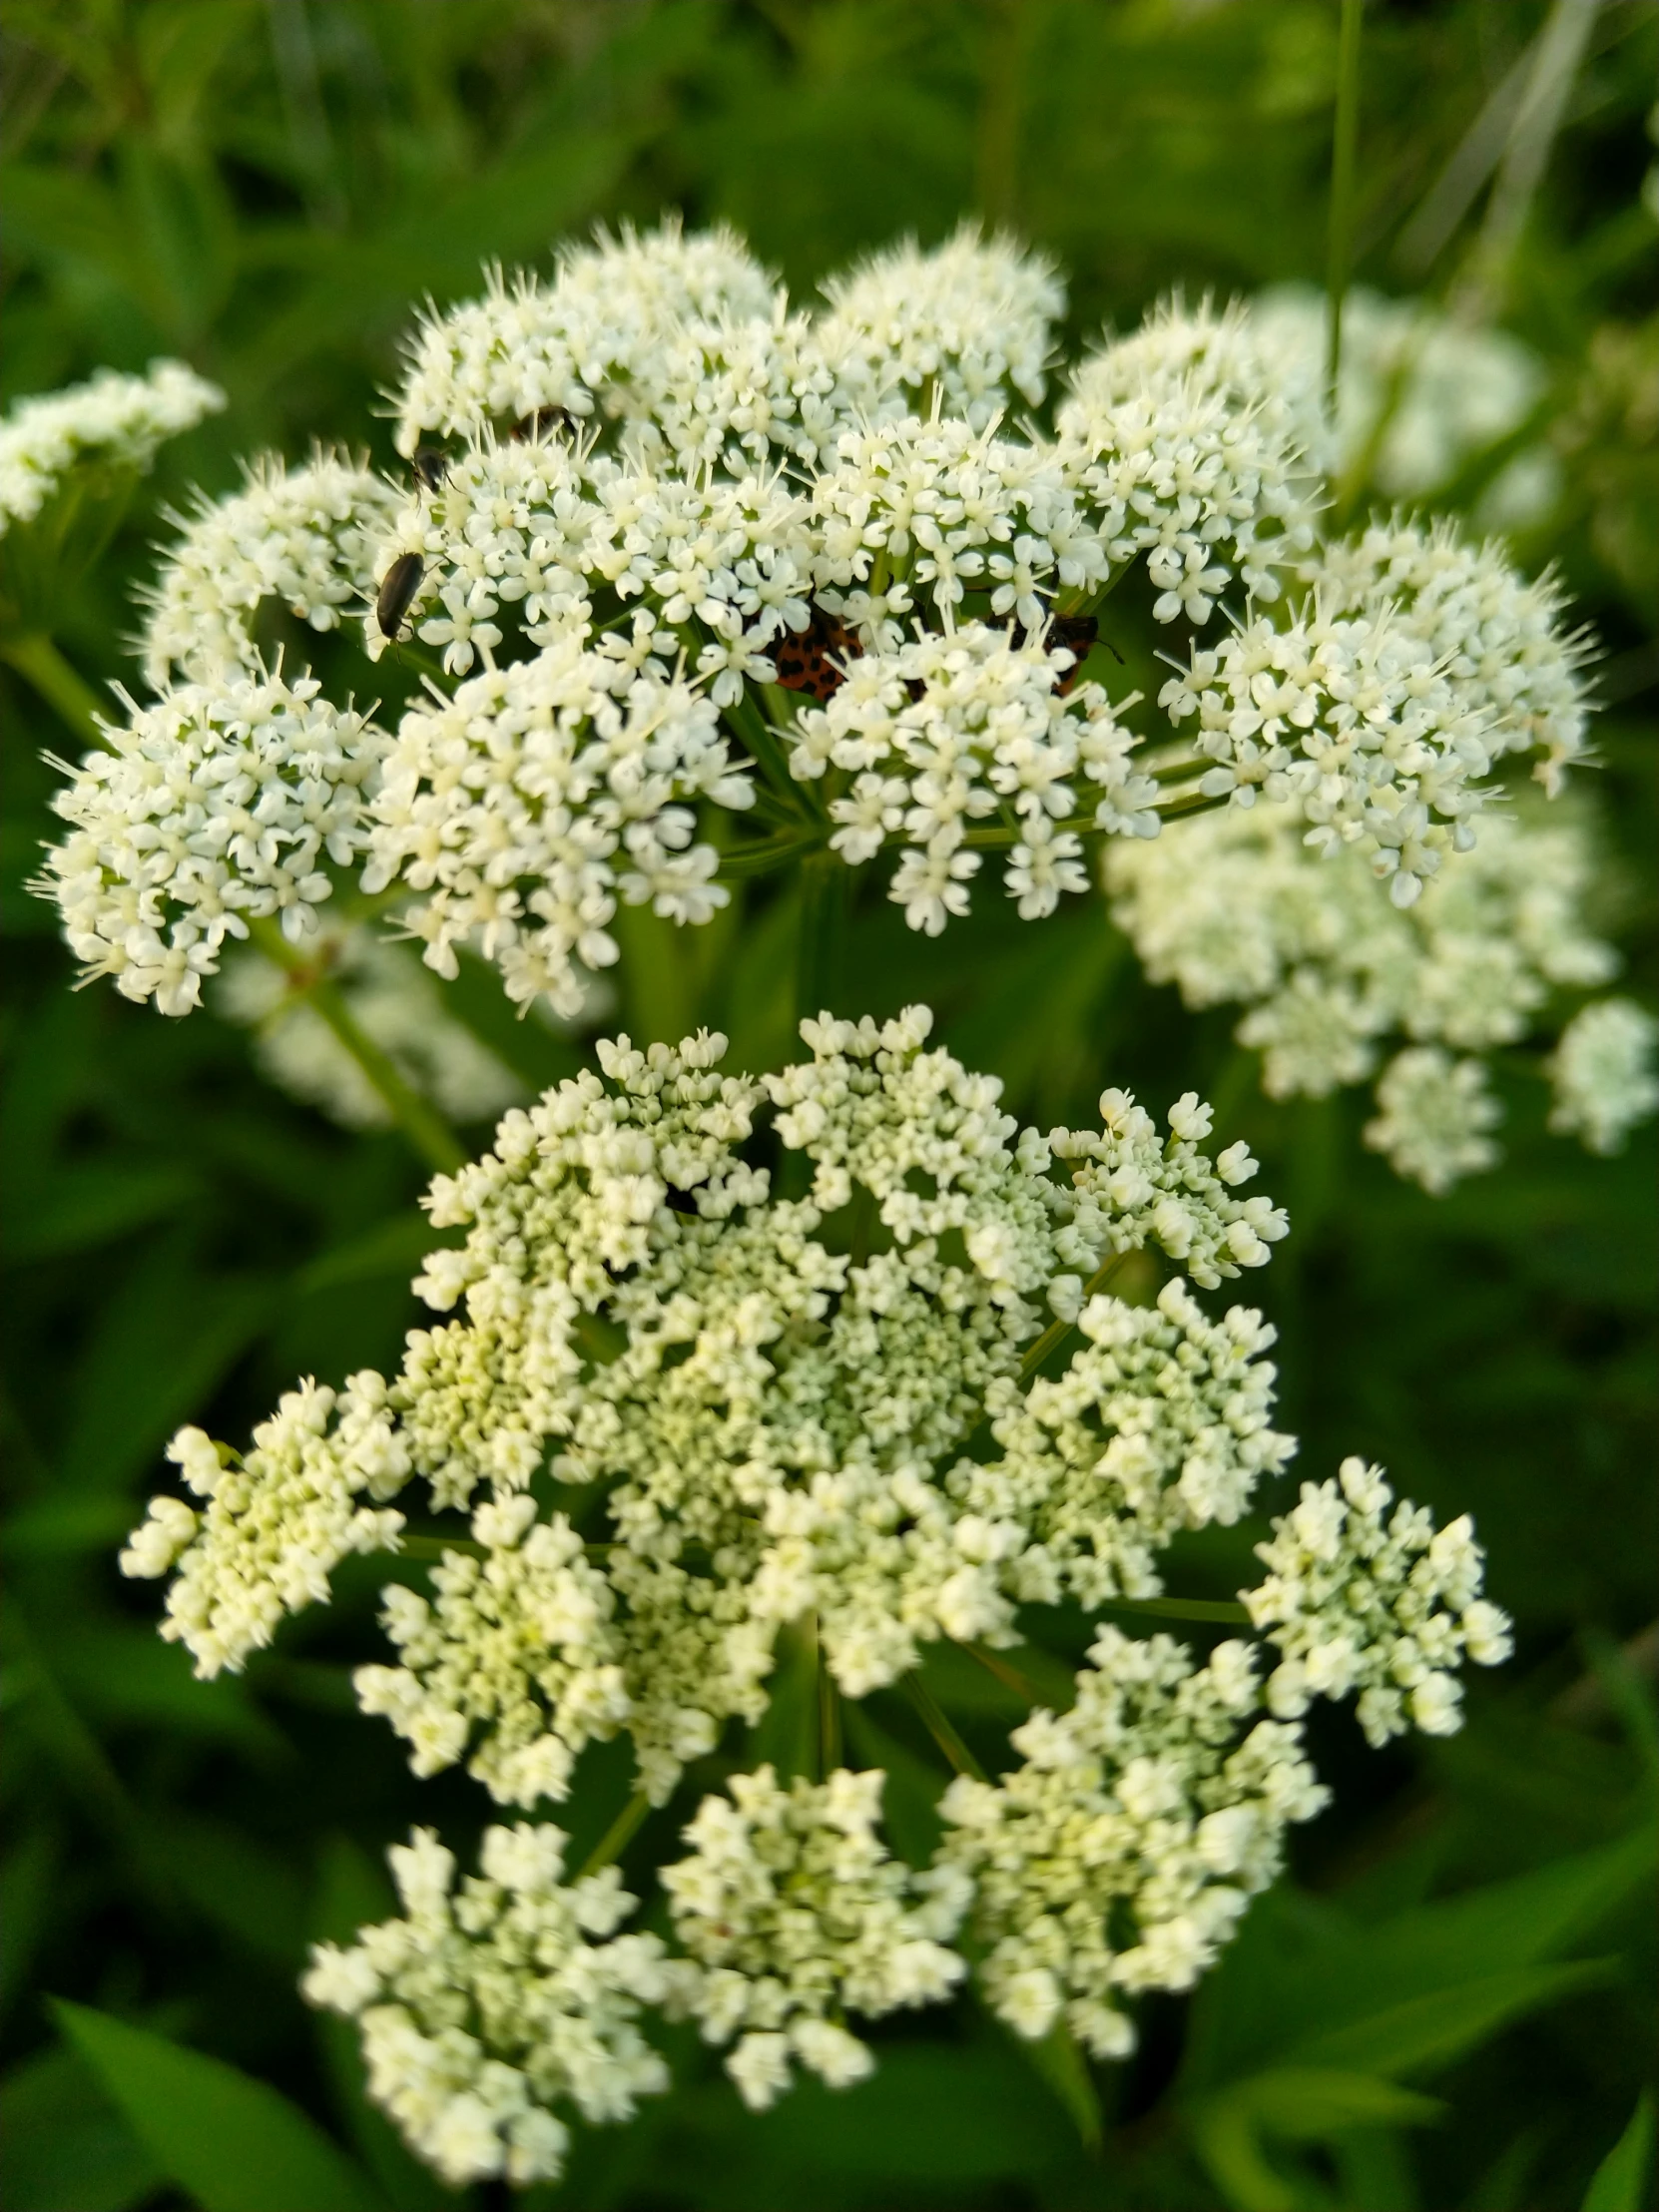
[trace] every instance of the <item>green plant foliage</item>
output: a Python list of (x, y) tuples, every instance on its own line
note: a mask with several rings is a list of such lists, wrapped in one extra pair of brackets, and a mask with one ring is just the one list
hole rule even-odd
[[(373, 421), (373, 459), (393, 465), (380, 402), (413, 301), (466, 297), (486, 260), (533, 261), (598, 220), (732, 220), (797, 288), (908, 228), (931, 242), (969, 213), (1016, 228), (1070, 270), (1074, 335), (1130, 323), (1165, 289), (1234, 291), (1325, 275), (1339, 0), (10, 0), (0, 112), (0, 190), (6, 204), (4, 398), (172, 353), (226, 387), (229, 407), (165, 448), (151, 477), (93, 487), (42, 519), (0, 647), (5, 1287), (0, 2190), (11, 2212), (428, 2212), (507, 2199), (440, 2189), (365, 2099), (354, 2033), (298, 2001), (304, 1948), (389, 1909), (382, 1852), (424, 1817), (463, 1843), (480, 1810), (460, 1788), (417, 1791), (391, 1738), (354, 1725), (349, 1670), (374, 1655), (380, 1568), (359, 1561), (244, 1675), (204, 1685), (154, 1632), (155, 1592), (113, 1568), (182, 1419), (240, 1437), (294, 1378), (397, 1365), (414, 1264), (437, 1240), (415, 1205), (427, 1171), (396, 1131), (348, 1134), (262, 1080), (245, 1033), (209, 1012), (177, 1025), (74, 979), (50, 909), (28, 894), (75, 709), (13, 645), (46, 623), (75, 682), (106, 699), (168, 506), (235, 485), (238, 455)], [(564, 2182), (523, 2197), (538, 2212), (1639, 2212), (1652, 2200), (1654, 1932), (1642, 1902), (1655, 1860), (1655, 1184), (1651, 1140), (1599, 1161), (1545, 1134), (1536, 1088), (1502, 1071), (1504, 1166), (1434, 1201), (1399, 1183), (1363, 1145), (1358, 1097), (1270, 1106), (1224, 1011), (1192, 1018), (1146, 981), (1097, 899), (1033, 929), (986, 899), (932, 944), (878, 899), (852, 913), (840, 986), (857, 1013), (930, 1000), (944, 1041), (1043, 1127), (1084, 1117), (1108, 1080), (1160, 1102), (1197, 1088), (1256, 1153), (1295, 1230), (1252, 1291), (1281, 1332), (1282, 1415), (1315, 1479), (1360, 1449), (1442, 1516), (1471, 1509), (1520, 1653), (1473, 1693), (1463, 1735), (1371, 1760), (1346, 1716), (1320, 1724), (1336, 1802), (1195, 1999), (1149, 2004), (1133, 2062), (1089, 2071), (1069, 2046), (1033, 2057), (969, 2003), (880, 2035), (876, 2075), (838, 2094), (810, 2083), (753, 2117), (687, 2030), (672, 2051), (679, 2086), (628, 2127), (579, 2132)], [(1654, 0), (1606, 0), (1521, 234), (1494, 277), (1497, 316), (1541, 357), (1547, 387), (1525, 432), (1556, 457), (1560, 497), (1516, 542), (1527, 566), (1554, 562), (1603, 645), (1598, 787), (1610, 835), (1602, 902), (1635, 995), (1653, 999), (1659, 943), (1659, 326), (1649, 125), (1659, 50)], [(1446, 298), (1466, 274), (1545, 0), (1374, 0), (1366, 10), (1352, 260), (1356, 282)], [(738, 1065), (775, 1065), (791, 1041), (804, 898), (798, 880), (693, 932), (627, 909), (611, 1028), (654, 1039), (719, 1025)], [(894, 1848), (919, 1859), (936, 1839), (939, 1775), (916, 1711), (896, 1695), (846, 1715), (849, 1754), (886, 1768)], [(531, 1088), (588, 1064), (588, 1042), (519, 1019), (478, 963), (445, 1002)], [(1180, 1584), (1225, 1608), (1251, 1570), (1261, 1522), (1184, 1539)], [(628, 1798), (629, 1776), (600, 1746), (567, 1813), (578, 1860)], [(963, 1682), (926, 1672), (969, 1735), (1007, 1723), (998, 1682), (962, 1658)], [(764, 1724), (784, 1743), (819, 1726), (805, 1667)], [(1514, 446), (1475, 454), (1445, 498), (1473, 513)], [(679, 1805), (643, 1835), (660, 1857)]]

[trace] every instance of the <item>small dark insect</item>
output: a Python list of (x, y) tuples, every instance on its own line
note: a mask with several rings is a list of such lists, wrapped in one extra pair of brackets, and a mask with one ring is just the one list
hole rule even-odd
[(381, 635), (394, 641), (401, 631), (404, 620), (421, 582), (424, 565), (421, 555), (410, 552), (400, 556), (392, 563), (381, 584), (375, 606), (375, 619)]
[(1079, 615), (1054, 615), (1049, 626), (1048, 641), (1051, 646), (1070, 651), (1074, 657), (1071, 668), (1062, 676), (1056, 687), (1056, 694), (1063, 697), (1072, 690), (1081, 672), (1083, 661), (1098, 639), (1098, 622), (1096, 617)]
[(410, 462), (411, 470), (419, 483), (427, 490), (436, 493), (448, 472), (448, 459), (440, 449), (423, 445), (415, 451)]
[(800, 633), (786, 633), (770, 648), (779, 684), (783, 689), (806, 692), (822, 704), (837, 690), (844, 679), (842, 670), (834, 665), (831, 656), (851, 657), (861, 655), (862, 649), (854, 632), (813, 601), (808, 626)]
[(572, 419), (568, 410), (559, 406), (544, 406), (534, 410), (514, 423), (510, 435), (515, 440), (523, 441), (539, 439), (551, 433), (570, 427)]

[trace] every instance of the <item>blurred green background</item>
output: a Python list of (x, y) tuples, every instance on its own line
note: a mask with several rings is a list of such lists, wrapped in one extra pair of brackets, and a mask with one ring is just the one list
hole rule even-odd
[[(1136, 2060), (1100, 2077), (1107, 2140), (1093, 2155), (1023, 2055), (966, 2009), (887, 2034), (876, 2079), (840, 2096), (803, 2087), (761, 2121), (694, 2051), (681, 2088), (628, 2129), (585, 2135), (553, 2203), (578, 2208), (1063, 2208), (1570, 2212), (1630, 2119), (1653, 2052), (1654, 1574), (1653, 1148), (1602, 1163), (1542, 1134), (1542, 1105), (1513, 1085), (1503, 1168), (1437, 1203), (1400, 1184), (1359, 1143), (1362, 1098), (1268, 1108), (1217, 1015), (1195, 1019), (1142, 981), (1097, 903), (1027, 930), (986, 902), (937, 944), (907, 935), (890, 906), (857, 921), (852, 1012), (930, 998), (949, 1043), (1043, 1125), (1086, 1113), (1103, 1082), (1225, 1095), (1295, 1233), (1252, 1289), (1283, 1331), (1284, 1412), (1312, 1476), (1359, 1449), (1443, 1515), (1471, 1507), (1521, 1644), (1456, 1739), (1369, 1756), (1347, 1715), (1327, 1718), (1316, 1746), (1338, 1800), (1197, 2000), (1151, 2005)], [(933, 241), (973, 212), (1047, 247), (1071, 273), (1074, 340), (1134, 319), (1158, 294), (1322, 277), (1339, 10), (1331, 0), (10, 0), (4, 15), (5, 397), (171, 352), (225, 384), (229, 411), (169, 448), (101, 570), (59, 613), (58, 642), (92, 682), (118, 679), (162, 505), (235, 483), (241, 453), (338, 438), (392, 459), (380, 402), (412, 300), (466, 295), (485, 258), (532, 261), (599, 218), (729, 218), (797, 288), (904, 229)], [(361, 2099), (353, 2054), (294, 1994), (304, 1943), (377, 1910), (381, 1851), (417, 1818), (464, 1836), (482, 1817), (468, 1784), (412, 1785), (391, 1736), (354, 1720), (347, 1671), (374, 1643), (371, 1571), (237, 1679), (202, 1687), (153, 1630), (157, 1594), (113, 1566), (182, 1419), (240, 1438), (295, 1375), (395, 1363), (422, 1234), (419, 1168), (395, 1134), (349, 1137), (258, 1080), (245, 1034), (206, 1014), (176, 1025), (73, 980), (49, 911), (26, 894), (66, 734), (3, 668), (4, 715), (6, 1585), (0, 2199), (9, 2212), (107, 2212), (201, 2202), (216, 2212), (325, 2212), (226, 2118), (217, 2167), (134, 2122), (58, 2032), (48, 1996), (98, 2008), (272, 2082), (358, 2161), (327, 2200), (411, 2211), (456, 2202), (404, 2159)], [(1649, 115), (1659, 81), (1659, 10), (1645, 0), (1596, 7), (1551, 159), (1495, 300), (1550, 371), (1541, 423), (1566, 464), (1564, 500), (1521, 557), (1556, 561), (1606, 647), (1599, 781), (1623, 860), (1611, 879), (1634, 988), (1654, 993), (1659, 570), (1659, 336)], [(1410, 225), (1546, 21), (1538, 0), (1375, 0), (1366, 11), (1357, 272), (1385, 290), (1447, 289), (1478, 233), (1481, 200)], [(790, 913), (782, 905), (683, 936), (634, 917), (615, 1024), (655, 1035), (718, 1020), (751, 1065), (784, 1050), (791, 1017)], [(480, 978), (468, 1014), (532, 1083), (569, 1071), (579, 1048), (508, 1013)], [(1336, 1989), (1347, 2020), (1321, 2061), (1390, 2091), (1336, 2099), (1297, 2068)], [(1253, 1529), (1190, 1556), (1193, 1583), (1237, 1588)], [(1650, 2204), (1612, 2174), (1597, 2212)], [(213, 2098), (187, 2071), (174, 2103)]]

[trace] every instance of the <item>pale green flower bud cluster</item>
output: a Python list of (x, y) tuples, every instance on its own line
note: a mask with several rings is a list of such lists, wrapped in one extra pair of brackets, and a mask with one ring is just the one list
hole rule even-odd
[(680, 1998), (711, 2044), (733, 2044), (725, 2065), (751, 2109), (764, 2109), (790, 2086), (795, 2062), (834, 2087), (846, 2086), (874, 2070), (874, 2054), (841, 2023), (844, 2010), (872, 2017), (946, 1999), (966, 1974), (966, 1960), (950, 1945), (970, 1897), (970, 1883), (948, 1865), (917, 1875), (891, 1856), (878, 1832), (883, 1773), (836, 1770), (820, 1786), (798, 1778), (786, 1790), (765, 1765), (753, 1774), (733, 1776), (729, 1796), (706, 1796), (684, 1835), (692, 1853), (661, 1871), (675, 1936), (697, 1970), (682, 1983)]
[(79, 464), (140, 473), (149, 470), (159, 445), (226, 406), (225, 392), (178, 361), (158, 359), (142, 377), (104, 369), (88, 381), (56, 392), (18, 399), (0, 426), (0, 538), (16, 525), (32, 522)]
[[(1377, 899), (1369, 865), (1355, 850), (1325, 860), (1307, 846), (1304, 819), (1293, 806), (1266, 804), (1201, 820), (1154, 843), (1116, 842), (1104, 860), (1112, 911), (1153, 980), (1176, 982), (1189, 1008), (1242, 1003), (1238, 1042), (1262, 1053), (1262, 1086), (1272, 1098), (1321, 1095), (1374, 1076), (1391, 1037), (1413, 1044), (1382, 1076), (1387, 1093), (1378, 1141), (1399, 1169), (1439, 1188), (1498, 1155), (1488, 1134), (1498, 1115), (1477, 1056), (1552, 1027), (1551, 1000), (1607, 982), (1619, 961), (1586, 919), (1602, 869), (1590, 820), (1574, 805), (1547, 817), (1537, 800), (1490, 814), (1476, 849), (1431, 879), (1409, 909)], [(1620, 1134), (1659, 1105), (1643, 1084), (1642, 1013), (1602, 1015), (1608, 999), (1575, 1014), (1552, 1065), (1559, 1095), (1566, 1037), (1605, 1032), (1631, 1045), (1575, 1075), (1572, 1109), (1557, 1107), (1551, 1126), (1589, 1135), (1594, 1098), (1605, 1095), (1608, 1127)]]
[(363, 1929), (351, 1948), (317, 1945), (302, 1989), (311, 2002), (359, 2021), (370, 2094), (384, 2105), (412, 2147), (454, 2188), (500, 2175), (515, 2187), (559, 2175), (570, 2131), (551, 2107), (562, 2102), (593, 2123), (630, 2118), (639, 2098), (668, 2086), (667, 2066), (638, 2027), (642, 2007), (661, 2004), (674, 1987), (676, 1968), (654, 1935), (615, 1933), (636, 1907), (613, 1868), (567, 1883), (562, 1879), (565, 1836), (553, 1826), (486, 1829), (477, 1874), (455, 1883), (456, 1861), (430, 1831), (416, 1831), (409, 1845), (388, 1855), (406, 1917)]
[[(315, 1953), (306, 1994), (360, 2022), (371, 2092), (446, 2180), (552, 2178), (563, 2163), (570, 2117), (619, 2120), (668, 2079), (645, 2016), (692, 2018), (752, 2107), (768, 2106), (802, 2069), (836, 2087), (866, 2076), (876, 2055), (854, 2024), (951, 1998), (976, 1968), (989, 2004), (1023, 2036), (1063, 2027), (1101, 2057), (1129, 2049), (1138, 1992), (1191, 1987), (1280, 1863), (1284, 1830), (1322, 1804), (1295, 1722), (1310, 1695), (1361, 1689), (1367, 1727), (1455, 1725), (1454, 1664), (1506, 1649), (1464, 1520), (1440, 1532), (1347, 1466), (1347, 1508), (1311, 1487), (1264, 1554), (1274, 1573), (1244, 1600), (1284, 1652), (1263, 1717), (1253, 1652), (1227, 1642), (1201, 1667), (1177, 1644), (1101, 1632), (1068, 1712), (1038, 1711), (1011, 1735), (1009, 1771), (945, 1791), (945, 1837), (927, 1866), (897, 1856), (881, 1832), (882, 1768), (849, 1769), (828, 1735), (837, 1703), (901, 1684), (941, 1639), (967, 1647), (1016, 1683), (1023, 1608), (1075, 1601), (1087, 1612), (1160, 1595), (1162, 1557), (1179, 1532), (1236, 1521), (1295, 1448), (1272, 1424), (1271, 1329), (1245, 1308), (1211, 1319), (1178, 1276), (1146, 1307), (1103, 1288), (1120, 1258), (1155, 1244), (1205, 1284), (1266, 1260), (1284, 1215), (1234, 1194), (1256, 1171), (1242, 1144), (1209, 1159), (1210, 1110), (1189, 1093), (1163, 1134), (1125, 1092), (1106, 1094), (1101, 1132), (1020, 1130), (991, 1081), (927, 1045), (930, 1016), (915, 1008), (892, 1022), (804, 1022), (809, 1057), (763, 1080), (721, 1074), (718, 1036), (642, 1052), (617, 1039), (588, 1073), (503, 1119), (491, 1154), (432, 1185), (431, 1219), (466, 1236), (431, 1253), (415, 1289), (450, 1322), (411, 1333), (401, 1374), (290, 1392), (244, 1458), (187, 1428), (172, 1449), (198, 1504), (160, 1496), (121, 1559), (128, 1574), (172, 1577), (165, 1628), (210, 1676), (269, 1642), (282, 1614), (327, 1599), (330, 1570), (350, 1552), (399, 1549), (413, 1483), (438, 1514), (468, 1513), (427, 1573), (389, 1586), (382, 1616), (394, 1661), (357, 1670), (359, 1704), (392, 1724), (423, 1778), (464, 1763), (497, 1804), (535, 1808), (570, 1796), (589, 1744), (630, 1739), (639, 1814), (672, 1798), (691, 1763), (722, 1752), (724, 1788), (697, 1777), (683, 1854), (658, 1870), (664, 1936), (616, 1933), (634, 1903), (612, 1871), (566, 1878), (557, 1828), (489, 1828), (474, 1878), (428, 1833), (391, 1856), (405, 1915)], [(743, 1761), (739, 1729), (800, 1692), (807, 1663), (820, 1749), (808, 1773)], [(963, 1751), (913, 1682), (920, 1714), (960, 1771)]]
[(1403, 1499), (1387, 1514), (1394, 1495), (1380, 1469), (1351, 1456), (1335, 1482), (1303, 1484), (1299, 1505), (1274, 1523), (1274, 1540), (1255, 1548), (1270, 1571), (1261, 1586), (1241, 1594), (1255, 1626), (1279, 1648), (1283, 1660), (1266, 1683), (1269, 1707), (1282, 1718), (1300, 1717), (1314, 1695), (1341, 1699), (1359, 1690), (1358, 1716), (1370, 1742), (1380, 1745), (1413, 1726), (1429, 1734), (1449, 1734), (1460, 1725), (1461, 1688), (1454, 1671), (1465, 1656), (1478, 1665), (1499, 1664), (1511, 1651), (1510, 1623), (1498, 1608), (1480, 1596), (1483, 1557), (1466, 1514), (1436, 1531), (1431, 1514)]
[(980, 1975), (992, 2008), (1025, 2038), (1040, 2039), (1062, 2019), (1083, 2046), (1100, 2058), (1122, 2057), (1134, 2047), (1135, 2028), (1123, 1998), (1150, 1988), (1187, 1990), (1213, 1961), (1250, 1900), (1280, 1872), (1286, 1826), (1313, 1817), (1329, 1799), (1303, 1754), (1299, 1729), (1263, 1718), (1243, 1732), (1260, 1699), (1253, 1653), (1240, 1641), (1221, 1643), (1203, 1667), (1167, 1635), (1136, 1641), (1109, 1627), (1092, 1647), (1068, 1713), (1038, 1709), (1009, 1739), (1021, 1762), (995, 1783), (958, 1776), (940, 1802), (948, 1827), (938, 1861), (968, 1877), (974, 1898), (968, 1926), (986, 1949)]

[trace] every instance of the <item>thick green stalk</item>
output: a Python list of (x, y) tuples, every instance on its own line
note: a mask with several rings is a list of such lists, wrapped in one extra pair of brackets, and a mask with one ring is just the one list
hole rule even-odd
[(1342, 0), (1329, 231), (1327, 387), (1333, 418), (1336, 414), (1341, 360), (1343, 304), (1349, 281), (1357, 176), (1362, 0)]
[(108, 749), (110, 742), (99, 722), (104, 706), (96, 692), (67, 660), (51, 638), (42, 631), (10, 637), (0, 643), (0, 658), (21, 676), (48, 703), (85, 746)]
[(252, 919), (249, 933), (259, 950), (285, 970), (295, 996), (303, 997), (315, 1010), (356, 1063), (421, 1158), (440, 1173), (452, 1173), (466, 1162), (467, 1154), (442, 1117), (406, 1081), (384, 1050), (367, 1035), (350, 1011), (336, 984), (304, 951), (290, 944), (273, 917)]
[[(1076, 1324), (1055, 1320), (1028, 1349), (1022, 1360), (1019, 1379), (1023, 1382), (1035, 1375), (1052, 1352), (1067, 1341), (1075, 1332)], [(1104, 1291), (1131, 1255), (1127, 1252), (1112, 1255), (1096, 1272), (1083, 1289), (1079, 1311), (1093, 1297)]]

